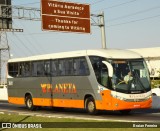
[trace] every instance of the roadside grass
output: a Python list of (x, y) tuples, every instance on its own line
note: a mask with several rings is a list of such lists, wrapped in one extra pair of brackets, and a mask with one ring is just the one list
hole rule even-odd
[[(160, 130), (157, 128), (134, 128), (132, 127), (134, 123), (124, 122), (123, 123), (119, 122), (108, 121), (90, 120), (75, 119), (65, 118), (55, 118), (53, 117), (51, 118), (39, 116), (22, 115), (12, 114), (0, 114), (0, 123), (7, 123), (12, 122), (17, 124), (20, 123), (40, 123), (45, 123), (49, 122), (49, 124), (53, 124), (58, 123), (66, 125), (66, 127), (62, 126), (64, 127), (59, 126), (56, 128), (41, 128), (35, 129), (29, 128), (31, 129), (25, 129), (15, 128), (9, 129), (1, 128), (0, 130), (9, 131), (7, 130), (18, 131), (24, 130), (29, 131), (54, 131), (63, 131), (61, 130), (70, 131), (81, 131), (85, 130), (90, 131), (104, 131), (108, 130), (117, 131), (125, 131), (123, 130), (131, 131), (135, 131), (139, 130), (144, 131)], [(70, 124), (78, 124), (82, 124), (82, 127), (79, 128), (75, 127), (70, 127)], [(94, 128), (90, 127), (86, 127), (86, 124), (91, 124), (91, 123), (96, 125), (98, 127)], [(105, 124), (109, 124), (109, 128), (103, 127), (101, 127), (101, 123)], [(84, 124), (86, 128), (83, 127), (83, 124)], [(117, 126), (118, 123), (118, 128)], [(67, 124), (68, 122), (69, 124)], [(119, 125), (120, 124), (122, 125)], [(126, 127), (128, 128), (125, 128)]]

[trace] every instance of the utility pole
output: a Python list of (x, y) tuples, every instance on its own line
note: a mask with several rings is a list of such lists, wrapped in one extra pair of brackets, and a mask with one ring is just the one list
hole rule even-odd
[(105, 25), (104, 12), (101, 12), (100, 16), (99, 14), (100, 19), (100, 23), (101, 33), (102, 47), (103, 48), (105, 49), (106, 47), (106, 38), (105, 29)]
[(0, 3), (0, 84), (4, 83), (5, 82), (5, 78), (2, 78), (2, 74), (6, 73), (3, 71), (6, 69), (6, 65), (9, 58), (10, 57), (9, 48), (7, 36), (7, 33), (5, 32), (23, 32), (23, 30), (21, 29), (13, 29), (12, 26), (12, 11), (11, 0), (1, 0)]
[(2, 67), (3, 69), (6, 68), (2, 66), (5, 65), (5, 64), (7, 61), (9, 57), (10, 56), (6, 56), (6, 54), (10, 54), (7, 52), (9, 52), (9, 48), (8, 43), (7, 36), (6, 32), (1, 32), (0, 30), (0, 82), (1, 86), (2, 84), (5, 79), (5, 78), (2, 77), (3, 72), (2, 74)]
[(99, 19), (97, 21), (99, 22), (97, 22), (94, 20), (93, 19), (94, 23), (92, 23), (92, 26), (97, 26), (101, 28), (101, 36), (102, 48), (105, 49), (106, 49), (106, 38), (105, 29), (105, 25), (104, 12), (103, 11), (99, 14), (91, 14), (92, 17), (96, 17)]

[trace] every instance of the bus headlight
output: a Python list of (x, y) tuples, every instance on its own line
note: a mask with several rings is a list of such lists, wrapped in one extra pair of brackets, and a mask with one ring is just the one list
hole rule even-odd
[(122, 100), (124, 100), (125, 102), (126, 99), (122, 97), (118, 96), (117, 95), (117, 99)]
[(150, 95), (144, 98), (132, 98), (128, 99), (120, 96), (114, 95), (111, 96), (117, 99), (129, 102), (139, 102), (147, 100), (151, 98), (153, 97)]
[(146, 98), (149, 99), (153, 97), (151, 95)]

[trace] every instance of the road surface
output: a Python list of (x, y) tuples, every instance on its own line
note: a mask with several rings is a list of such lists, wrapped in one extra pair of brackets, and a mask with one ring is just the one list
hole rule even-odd
[(41, 109), (34, 111), (30, 111), (23, 105), (16, 105), (10, 104), (6, 102), (0, 102), (0, 113), (10, 113), (24, 115), (41, 116), (59, 118), (72, 118), (76, 119), (95, 120), (111, 121), (124, 122), (156, 122), (160, 123), (160, 109), (143, 109), (131, 111), (131, 113), (127, 115), (122, 115), (120, 112), (116, 111), (102, 111), (100, 112), (96, 115), (89, 115), (85, 110), (77, 109), (64, 109), (54, 110), (53, 108), (49, 107), (42, 107)]

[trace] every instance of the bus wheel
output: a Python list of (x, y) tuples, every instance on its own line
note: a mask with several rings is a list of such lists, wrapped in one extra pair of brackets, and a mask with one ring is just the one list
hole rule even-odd
[(89, 97), (88, 99), (87, 97), (85, 104), (86, 102), (86, 109), (89, 114), (93, 114), (92, 115), (97, 113), (95, 102), (93, 97)]
[(36, 110), (36, 106), (33, 105), (33, 101), (31, 95), (29, 95), (25, 97), (25, 102), (26, 106), (28, 109), (34, 111), (32, 110)]

